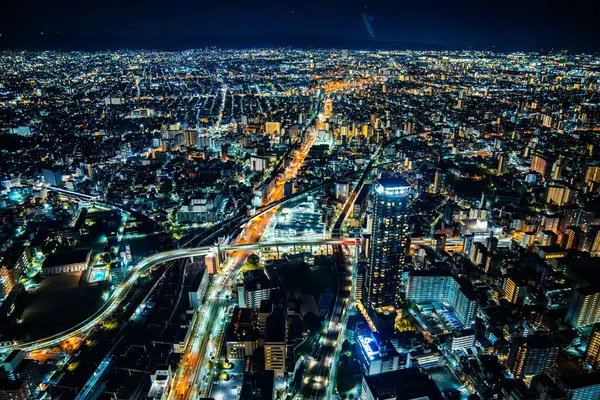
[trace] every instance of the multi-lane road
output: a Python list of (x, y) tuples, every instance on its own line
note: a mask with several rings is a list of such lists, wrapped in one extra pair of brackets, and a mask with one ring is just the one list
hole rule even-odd
[(305, 372), (299, 388), (293, 388), (290, 394), (302, 399), (311, 399), (332, 398), (334, 383), (333, 363), (340, 348), (340, 340), (352, 293), (352, 265), (348, 263), (342, 246), (334, 246), (334, 257), (335, 267), (338, 272), (338, 286), (333, 307), (327, 318), (327, 323), (318, 346), (308, 359)]
[[(231, 285), (247, 259), (251, 250), (265, 246), (258, 242), (270, 221), (273, 212), (267, 212), (253, 219), (245, 225), (242, 231), (235, 240), (233, 252), (219, 273), (213, 279), (209, 288), (206, 304), (200, 312), (201, 316), (192, 328), (192, 344), (178, 368), (171, 393), (169, 397), (173, 399), (185, 399), (207, 395), (211, 385), (212, 374), (207, 370), (211, 364), (211, 357), (218, 355), (222, 341), (223, 329), (215, 323), (210, 330), (205, 328), (207, 321), (222, 321), (227, 304), (226, 298), (230, 295)], [(283, 178), (272, 185), (264, 201), (267, 205), (274, 203), (284, 198), (284, 183), (295, 176), (302, 165), (316, 139), (314, 135), (310, 134), (307, 141), (298, 150), (283, 174)], [(224, 247), (218, 250), (223, 251)]]

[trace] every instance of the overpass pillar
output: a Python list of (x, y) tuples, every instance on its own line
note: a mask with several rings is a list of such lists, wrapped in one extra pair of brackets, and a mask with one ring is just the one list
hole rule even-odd
[(220, 250), (220, 246), (221, 245), (217, 244), (216, 249), (216, 257), (218, 261), (217, 261), (219, 268), (220, 266), (220, 265), (224, 260), (224, 255)]

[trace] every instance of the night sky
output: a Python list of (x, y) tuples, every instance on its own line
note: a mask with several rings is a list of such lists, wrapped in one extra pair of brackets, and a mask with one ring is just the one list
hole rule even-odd
[[(201, 44), (213, 37), (236, 37), (243, 46), (262, 45), (260, 36), (277, 37), (281, 43), (293, 45), (294, 37), (310, 38), (311, 45), (328, 44), (327, 39), (336, 38), (350, 44), (362, 45), (367, 41), (377, 46), (422, 44), (451, 49), (495, 49), (505, 51), (566, 49), (574, 51), (600, 51), (599, 0), (481, 0), (451, 1), (447, 0), (347, 1), (308, 0), (296, 1), (170, 0), (166, 1), (150, 0), (17, 0), (4, 3), (0, 18), (0, 47), (29, 46), (39, 44), (48, 46), (74, 36), (88, 38), (90, 43), (99, 38), (112, 37), (111, 46), (127, 45), (127, 40), (145, 38), (151, 46), (153, 38), (174, 42), (174, 48), (180, 38), (195, 38)], [(369, 21), (374, 38), (370, 35), (364, 20)]]

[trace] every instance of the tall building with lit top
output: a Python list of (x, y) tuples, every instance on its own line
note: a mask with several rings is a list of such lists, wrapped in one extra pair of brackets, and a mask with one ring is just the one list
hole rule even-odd
[(390, 342), (382, 339), (376, 334), (372, 334), (358, 336), (358, 360), (362, 370), (365, 375), (369, 376), (410, 367), (411, 365), (411, 356), (407, 353), (398, 353)]
[(369, 314), (373, 315), (379, 309), (396, 305), (400, 292), (401, 270), (407, 265), (409, 254), (411, 230), (408, 222), (410, 197), (412, 189), (403, 178), (383, 178), (374, 184), (375, 192), (372, 233), (369, 248), (369, 261), (365, 276), (363, 302)]

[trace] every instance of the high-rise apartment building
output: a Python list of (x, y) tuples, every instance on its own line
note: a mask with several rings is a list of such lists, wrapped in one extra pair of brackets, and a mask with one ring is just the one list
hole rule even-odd
[(57, 169), (52, 168), (48, 169), (44, 168), (42, 171), (43, 178), (47, 185), (52, 186), (58, 186), (62, 185), (62, 173)]
[(487, 248), (484, 244), (480, 242), (476, 242), (471, 247), (469, 254), (469, 258), (471, 262), (475, 265), (479, 267), (484, 267), (489, 256)]
[(498, 175), (500, 175), (506, 172), (506, 168), (507, 164), (506, 156), (502, 154), (501, 153), (498, 157), (497, 172)]
[(544, 212), (541, 215), (541, 222), (540, 226), (542, 230), (543, 229), (557, 232), (559, 229), (560, 215), (556, 214), (551, 214)]
[(569, 226), (566, 231), (562, 237), (562, 247), (565, 249), (569, 249), (580, 250), (583, 245), (584, 233), (582, 229), (576, 226)]
[(539, 173), (542, 177), (547, 178), (550, 176), (553, 164), (553, 162), (547, 158), (538, 154), (534, 154), (532, 157), (531, 167), (531, 171)]
[(541, 246), (549, 246), (556, 245), (558, 239), (558, 235), (554, 232), (551, 230), (542, 230), (539, 235), (539, 241)]
[(478, 303), (476, 295), (471, 288), (462, 285), (453, 277), (449, 273), (442, 271), (431, 270), (427, 271), (411, 271), (408, 282), (406, 295), (406, 299), (418, 303), (427, 303), (438, 302), (447, 304), (452, 309), (457, 320), (465, 327), (469, 327), (474, 323), (478, 307)]
[(188, 130), (184, 130), (184, 142), (185, 146), (190, 147), (197, 147), (198, 141), (198, 133), (196, 130), (190, 129), (186, 129)]
[(434, 178), (433, 192), (435, 193), (439, 193), (440, 191), (440, 169), (438, 168), (435, 173)]
[(527, 294), (527, 284), (517, 277), (511, 270), (507, 276), (504, 279), (502, 288), (504, 292), (505, 297), (510, 303), (517, 304), (522, 304), (524, 299)]
[(277, 290), (279, 286), (275, 283), (268, 280), (263, 270), (257, 270), (255, 271), (247, 271), (244, 276), (244, 281), (243, 285), (238, 286), (238, 304), (240, 308), (260, 308), (261, 302), (265, 300), (269, 300)]
[(555, 362), (558, 354), (558, 347), (547, 337), (522, 337), (514, 339), (508, 356), (507, 365), (514, 376), (519, 378), (539, 375), (549, 370)]
[(264, 350), (265, 370), (273, 370), (276, 376), (281, 376), (286, 372), (287, 326), (287, 316), (286, 309), (278, 308), (272, 312), (270, 316), (266, 318), (266, 323), (264, 339)]
[(587, 227), (587, 231), (585, 235), (583, 247), (583, 249), (592, 253), (596, 253), (600, 252), (600, 225), (591, 225)]
[(573, 200), (575, 192), (576, 191), (565, 185), (557, 183), (554, 183), (549, 185), (546, 189), (546, 194), (545, 199), (546, 203), (561, 206), (566, 204), (570, 204)]
[(15, 288), (16, 284), (14, 279), (13, 272), (7, 265), (0, 265), (0, 301), (7, 297), (14, 288)]
[(559, 212), (559, 216), (558, 231), (563, 232), (570, 226), (579, 226), (579, 218), (581, 211), (580, 207), (575, 204), (570, 205), (566, 205), (560, 208)]
[(408, 221), (408, 216), (411, 188), (403, 178), (384, 178), (375, 183), (375, 194), (372, 233), (369, 248), (369, 259), (364, 282), (364, 292), (363, 301), (368, 312), (372, 314), (383, 307), (395, 306), (399, 297), (400, 289), (400, 272), (407, 264), (407, 259), (409, 255), (411, 230)]
[(600, 290), (591, 286), (588, 286), (579, 288), (574, 291), (566, 317), (566, 321), (574, 328), (585, 326), (600, 322)]
[(265, 133), (268, 134), (279, 134), (281, 129), (281, 123), (279, 122), (270, 121), (265, 123)]
[(585, 355), (585, 362), (594, 368), (600, 367), (600, 324), (594, 324)]
[(588, 183), (600, 183), (600, 166), (596, 165), (597, 166), (590, 166), (586, 169), (585, 182)]
[(557, 160), (552, 169), (552, 179), (554, 180), (558, 180), (562, 177), (565, 166), (564, 156), (560, 155)]
[(434, 250), (439, 253), (444, 252), (445, 250), (446, 243), (447, 237), (445, 234), (436, 234), (432, 237), (431, 241), (431, 245)]

